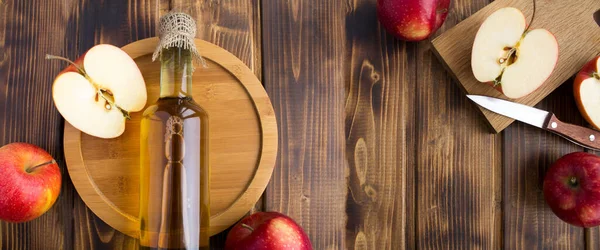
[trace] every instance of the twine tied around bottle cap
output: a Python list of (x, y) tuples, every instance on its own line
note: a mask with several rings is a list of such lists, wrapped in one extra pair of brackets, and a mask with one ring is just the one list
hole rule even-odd
[(194, 62), (201, 65), (206, 68), (207, 64), (200, 54), (195, 45), (196, 25), (195, 20), (190, 15), (179, 12), (171, 12), (160, 18), (159, 27), (159, 34), (160, 42), (153, 54), (152, 60), (155, 61), (160, 56), (162, 49), (174, 47), (180, 47), (191, 51)]

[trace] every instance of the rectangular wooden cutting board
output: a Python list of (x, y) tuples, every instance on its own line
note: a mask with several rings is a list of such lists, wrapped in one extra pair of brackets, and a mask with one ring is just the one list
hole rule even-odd
[[(594, 19), (594, 13), (600, 9), (600, 0), (536, 0), (536, 9), (533, 23), (531, 17), (533, 13), (533, 0), (499, 0), (493, 2), (432, 41), (432, 50), (466, 93), (489, 96), (511, 100), (488, 85), (478, 82), (473, 75), (471, 67), (471, 51), (475, 36), (482, 22), (493, 12), (504, 7), (514, 7), (520, 9), (527, 18), (527, 23), (531, 25), (531, 29), (542, 28), (547, 29), (555, 35), (559, 46), (559, 56), (557, 64), (549, 79), (539, 88), (529, 95), (514, 101), (531, 106), (535, 105), (559, 86), (579, 71), (584, 64), (600, 54), (600, 28)], [(495, 132), (500, 132), (514, 121), (513, 120), (478, 107)]]

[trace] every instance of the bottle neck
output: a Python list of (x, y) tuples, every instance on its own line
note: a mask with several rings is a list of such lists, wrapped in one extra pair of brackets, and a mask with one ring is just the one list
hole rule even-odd
[(178, 47), (172, 47), (170, 48), (162, 49), (160, 58), (161, 62), (160, 85), (160, 98), (192, 98), (192, 54), (190, 50), (185, 49)]

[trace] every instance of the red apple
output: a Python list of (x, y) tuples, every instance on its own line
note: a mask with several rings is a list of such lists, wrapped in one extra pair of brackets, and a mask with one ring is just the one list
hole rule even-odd
[(544, 198), (552, 210), (559, 218), (568, 223), (576, 226), (585, 227), (594, 227), (600, 225), (600, 157), (592, 154), (581, 152), (575, 152), (564, 156), (557, 160), (550, 168), (547, 172), (543, 184)]
[(225, 247), (226, 250), (256, 250), (260, 249), (269, 250), (312, 250), (312, 246), (308, 237), (304, 232), (301, 227), (290, 218), (280, 213), (274, 212), (258, 212), (243, 219), (232, 228), (227, 237)]
[(586, 64), (577, 75), (574, 82), (574, 94), (577, 105), (583, 117), (596, 129), (600, 130), (600, 56), (593, 59)]
[(25, 143), (11, 143), (0, 148), (0, 220), (11, 222), (23, 222), (35, 219), (50, 209), (56, 200), (59, 194), (61, 185), (61, 174), (58, 166), (50, 154), (37, 146)]
[(388, 32), (401, 39), (407, 41), (420, 41), (425, 39), (434, 33), (444, 22), (448, 13), (448, 10), (451, 0), (377, 0), (377, 13), (379, 21)]

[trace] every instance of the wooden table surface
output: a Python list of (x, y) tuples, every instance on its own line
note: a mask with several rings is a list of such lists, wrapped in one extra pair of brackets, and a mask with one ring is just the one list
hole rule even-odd
[[(187, 11), (197, 17), (198, 37), (219, 45), (242, 59), (262, 81), (271, 98), (278, 118), (280, 138), (278, 161), (269, 186), (255, 210), (278, 211), (288, 214), (303, 226), (317, 249), (599, 249), (600, 233), (596, 228), (587, 230), (567, 225), (554, 216), (543, 200), (541, 185), (545, 171), (554, 160), (567, 153), (583, 149), (548, 133), (520, 123), (514, 123), (500, 134), (492, 134), (473, 104), (463, 94), (431, 52), (429, 42), (407, 43), (395, 39), (382, 30), (376, 19), (376, 0), (202, 0), (196, 1), (170, 0), (105, 0), (101, 1), (49, 0), (44, 1), (0, 0), (0, 145), (20, 141), (36, 144), (49, 151), (60, 163), (64, 179), (61, 194), (53, 208), (39, 219), (23, 224), (0, 223), (0, 246), (4, 249), (133, 249), (137, 242), (106, 225), (86, 207), (74, 188), (66, 170), (62, 147), (64, 121), (54, 107), (51, 95), (52, 80), (65, 64), (43, 60), (46, 53), (75, 58), (95, 44), (108, 43), (120, 46), (155, 35), (158, 17), (172, 9)], [(577, 111), (572, 94), (572, 81), (568, 81), (537, 106), (554, 111), (563, 121), (586, 125)], [(447, 19), (438, 35), (488, 4), (489, 0), (454, 0)], [(212, 238), (214, 249), (222, 249), (225, 233)]]

